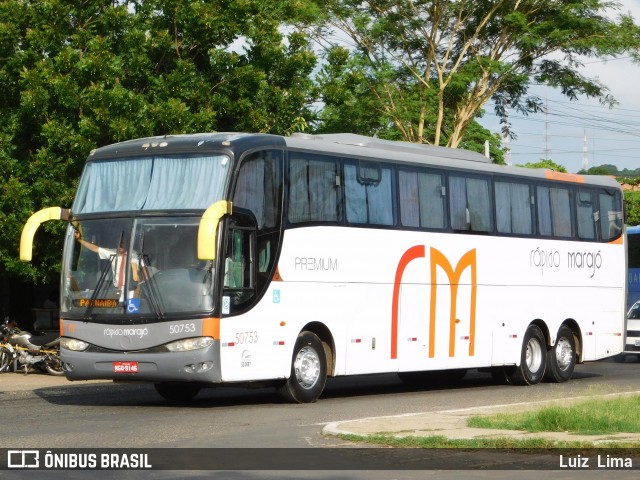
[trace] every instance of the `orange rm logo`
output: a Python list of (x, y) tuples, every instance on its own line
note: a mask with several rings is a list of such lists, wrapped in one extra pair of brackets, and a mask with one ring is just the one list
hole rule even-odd
[[(455, 357), (455, 331), (458, 320), (456, 319), (458, 290), (460, 279), (464, 271), (469, 267), (471, 276), (471, 294), (470, 313), (469, 356), (474, 356), (477, 288), (477, 276), (476, 249), (470, 250), (461, 257), (455, 268), (451, 264), (445, 255), (435, 248), (430, 247), (430, 275), (431, 285), (429, 331), (429, 357), (433, 358), (435, 354), (435, 340), (437, 293), (438, 284), (436, 275), (438, 266), (445, 272), (449, 280), (451, 296), (449, 330), (449, 357)], [(392, 304), (391, 333), (391, 359), (397, 359), (400, 289), (405, 270), (412, 261), (426, 256), (425, 246), (418, 245), (410, 248), (403, 254), (398, 264), (395, 277)]]

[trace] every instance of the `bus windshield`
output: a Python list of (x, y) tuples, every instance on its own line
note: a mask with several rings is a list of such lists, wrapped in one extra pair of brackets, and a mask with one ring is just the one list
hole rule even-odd
[(230, 163), (229, 156), (212, 154), (207, 156), (157, 156), (124, 158), (88, 162), (83, 173), (72, 210), (75, 215), (102, 212), (149, 210), (178, 210), (205, 209), (215, 201), (221, 199)]
[(188, 312), (200, 313), (210, 311), (213, 307), (213, 264), (209, 261), (198, 261), (197, 256), (197, 233), (199, 221), (198, 216), (164, 217), (154, 217), (140, 218), (113, 218), (76, 221), (69, 227), (63, 269), (63, 290), (61, 311), (70, 318), (76, 317), (89, 321), (96, 315), (105, 316), (111, 315), (146, 316), (159, 321), (172, 314)]

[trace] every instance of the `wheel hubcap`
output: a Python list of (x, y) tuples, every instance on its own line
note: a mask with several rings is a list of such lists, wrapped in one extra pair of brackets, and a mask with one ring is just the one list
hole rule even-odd
[(294, 368), (297, 381), (302, 388), (309, 389), (313, 387), (317, 382), (320, 376), (320, 360), (317, 352), (313, 348), (306, 346), (299, 351), (294, 362)]
[(541, 344), (537, 341), (533, 339), (530, 339), (527, 345), (526, 354), (526, 364), (529, 370), (534, 373), (538, 371), (541, 367), (542, 363), (542, 357), (543, 353)]
[(560, 370), (564, 371), (568, 369), (571, 364), (573, 360), (573, 351), (570, 342), (564, 337), (558, 340), (555, 351), (556, 353), (556, 361), (558, 366)]

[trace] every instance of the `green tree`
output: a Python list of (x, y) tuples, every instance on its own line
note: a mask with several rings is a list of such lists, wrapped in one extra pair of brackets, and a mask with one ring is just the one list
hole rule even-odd
[[(505, 119), (508, 107), (525, 113), (541, 110), (542, 101), (528, 93), (531, 82), (555, 87), (572, 100), (584, 95), (599, 98), (603, 103), (614, 104), (614, 100), (598, 80), (584, 75), (580, 69), (582, 59), (637, 54), (640, 47), (640, 29), (629, 15), (619, 14), (619, 3), (598, 0), (368, 0), (327, 0), (328, 27), (318, 33), (320, 39), (328, 38), (329, 33), (336, 32), (349, 40), (328, 44), (328, 65), (321, 80), (323, 87), (336, 87), (326, 92), (324, 99), (329, 107), (323, 120), (330, 123), (347, 113), (366, 91), (363, 109), (355, 114), (377, 125), (393, 125), (397, 135), (408, 141), (458, 147), (463, 140), (464, 134), (487, 102), (493, 98), (498, 113), (502, 116), (506, 134), (512, 134)], [(352, 92), (336, 91), (351, 86)], [(350, 79), (342, 79), (346, 72)]]
[(609, 164), (604, 164), (597, 166), (591, 167), (586, 170), (581, 170), (577, 173), (588, 175), (601, 175), (616, 176), (620, 176), (620, 172), (617, 167), (617, 166)]
[[(329, 51), (324, 64), (316, 78), (320, 88), (323, 102), (323, 108), (319, 115), (319, 122), (315, 129), (320, 133), (350, 132), (392, 140), (415, 141), (415, 137), (410, 130), (412, 125), (411, 118), (414, 112), (421, 108), (420, 101), (415, 95), (415, 88), (408, 84), (399, 90), (403, 101), (395, 104), (396, 109), (394, 113), (384, 105), (385, 85), (366, 73), (366, 66), (359, 57), (353, 57), (346, 48), (336, 47)], [(478, 122), (473, 121), (466, 132), (465, 137), (458, 146), (483, 153), (485, 140), (490, 142), (490, 157), (497, 163), (504, 163), (504, 152), (500, 146), (501, 142), (500, 138), (481, 126)], [(395, 115), (395, 121), (391, 115)]]
[(629, 225), (635, 226), (636, 225), (640, 225), (640, 191), (625, 191), (626, 215), (627, 215), (626, 222)]
[(54, 282), (59, 270), (63, 224), (48, 221), (37, 235), (32, 265), (17, 262), (20, 232), (29, 215), (44, 206), (70, 206), (76, 182), (88, 153), (95, 147), (136, 137), (202, 131), (250, 131), (285, 133), (312, 122), (314, 114), (310, 108), (316, 94), (311, 75), (317, 61), (306, 36), (294, 27), (282, 28), (315, 16), (312, 6), (294, 0), (254, 1), (228, 0), (129, 0), (115, 1), (99, 0), (3, 0), (0, 4), (0, 142), (0, 184), (4, 190), (0, 205), (0, 276), (28, 278), (38, 282)]
[(565, 167), (556, 163), (549, 159), (543, 159), (538, 162), (534, 163), (530, 162), (520, 166), (524, 166), (523, 167), (536, 169), (539, 168), (549, 169), (558, 172), (564, 173), (568, 173)]

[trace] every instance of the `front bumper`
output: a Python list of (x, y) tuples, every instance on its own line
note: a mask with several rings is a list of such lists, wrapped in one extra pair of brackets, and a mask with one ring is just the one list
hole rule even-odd
[[(215, 341), (211, 346), (201, 349), (185, 352), (146, 352), (142, 351), (130, 352), (103, 351), (99, 352), (83, 352), (61, 349), (61, 358), (63, 362), (65, 375), (69, 380), (107, 379), (117, 381), (160, 382), (188, 382), (221, 383), (220, 352), (220, 341)], [(119, 361), (136, 367), (125, 371), (116, 371), (115, 366)]]

